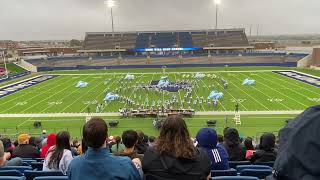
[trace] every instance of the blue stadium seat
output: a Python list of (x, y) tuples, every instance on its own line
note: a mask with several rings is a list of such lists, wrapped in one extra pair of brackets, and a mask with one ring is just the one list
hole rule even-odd
[(44, 158), (37, 158), (33, 159), (36, 160), (38, 162), (43, 162), (44, 160)]
[(37, 177), (33, 179), (35, 180), (68, 180), (68, 177), (66, 176), (44, 176), (42, 177)]
[(19, 170), (0, 170), (0, 176), (20, 176), (18, 177), (23, 176), (23, 172), (22, 174)]
[(249, 161), (229, 161), (229, 166), (230, 168), (234, 168), (234, 169), (239, 165), (249, 165), (252, 163)]
[(228, 170), (211, 170), (211, 177), (224, 176), (237, 176), (237, 171), (234, 169), (232, 168)]
[(236, 168), (237, 172), (241, 173), (242, 170), (247, 169), (263, 169), (272, 170), (272, 168), (268, 166), (262, 165), (238, 165)]
[(24, 172), (24, 174), (26, 178), (26, 180), (32, 180), (36, 177), (49, 176), (64, 176), (61, 171), (36, 171), (28, 170)]
[(272, 174), (272, 170), (270, 169), (245, 169), (240, 172), (240, 176), (251, 176), (256, 177), (260, 179), (264, 179), (268, 176)]
[(28, 163), (26, 164), (31, 165), (32, 162), (37, 162), (37, 161), (33, 159), (32, 160), (28, 160), (24, 159), (23, 158), (22, 163)]
[(32, 170), (32, 167), (30, 166), (4, 166), (6, 167), (1, 167), (0, 170), (17, 170), (21, 172), (21, 173), (25, 173), (23, 172), (27, 170)]
[(215, 180), (260, 180), (256, 177), (244, 176), (221, 176), (219, 177), (213, 177), (210, 179)]
[(0, 176), (0, 180), (24, 180), (24, 177), (10, 176)]
[(265, 166), (273, 167), (274, 165), (274, 161), (269, 161), (271, 162), (262, 162), (254, 163), (254, 165), (267, 165)]
[(33, 162), (32, 161), (31, 166), (33, 170), (42, 171), (43, 167), (43, 162)]

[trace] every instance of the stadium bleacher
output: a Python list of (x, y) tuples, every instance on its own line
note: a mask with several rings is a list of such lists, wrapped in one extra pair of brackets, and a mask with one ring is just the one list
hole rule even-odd
[(230, 47), (249, 46), (249, 42), (243, 29), (231, 29), (229, 30), (218, 30), (196, 31), (170, 31), (148, 32), (107, 33), (108, 32), (94, 33), (88, 32), (85, 37), (84, 46), (85, 50), (112, 49), (119, 49), (142, 48), (149, 48), (153, 47), (158, 48), (183, 47)]

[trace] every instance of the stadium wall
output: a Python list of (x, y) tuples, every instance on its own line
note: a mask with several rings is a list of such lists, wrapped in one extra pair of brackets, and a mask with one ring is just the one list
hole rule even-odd
[(283, 63), (230, 63), (210, 64), (167, 64), (147, 65), (123, 65), (103, 66), (85, 66), (81, 65), (74, 67), (37, 67), (37, 71), (40, 72), (47, 71), (68, 70), (79, 70), (98, 69), (117, 69), (138, 68), (162, 68), (164, 65), (168, 68), (175, 68), (196, 67), (226, 67), (224, 66), (233, 67), (254, 66), (269, 66), (290, 67), (297, 67), (297, 62), (287, 62)]
[(22, 59), (20, 62), (21, 63), (17, 63), (15, 64), (29, 71), (33, 72), (37, 72), (37, 68), (38, 70), (37, 66), (34, 65)]

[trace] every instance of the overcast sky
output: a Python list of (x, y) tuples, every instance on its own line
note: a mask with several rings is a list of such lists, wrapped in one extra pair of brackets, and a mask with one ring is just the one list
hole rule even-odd
[[(110, 11), (104, 5), (103, 0), (0, 0), (0, 39), (23, 40), (59, 40), (76, 38), (83, 39), (86, 32), (92, 32), (111, 31), (111, 24)], [(320, 5), (320, 0), (223, 0), (219, 8), (219, 28), (228, 28), (241, 27), (247, 29), (247, 35), (249, 35), (249, 28), (252, 24), (252, 33), (256, 34), (257, 25), (260, 24), (260, 32), (265, 35), (274, 34), (307, 34), (320, 32), (320, 13), (319, 9)], [(114, 9), (115, 31), (163, 30), (170, 30), (203, 29), (213, 28), (215, 23), (215, 8), (213, 0), (116, 0), (117, 5)]]

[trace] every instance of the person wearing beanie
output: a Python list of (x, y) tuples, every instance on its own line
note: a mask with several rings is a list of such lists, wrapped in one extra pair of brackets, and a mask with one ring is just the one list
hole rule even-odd
[(56, 145), (56, 134), (52, 133), (48, 135), (47, 139), (47, 143), (42, 147), (40, 156), (41, 158), (45, 158), (47, 153), (50, 148), (51, 147), (55, 145)]
[(233, 128), (226, 128), (224, 131), (224, 141), (223, 145), (226, 150), (227, 150), (229, 157), (229, 161), (244, 161), (246, 156), (246, 149), (242, 143), (241, 145), (239, 134), (237, 130)]
[(196, 146), (201, 148), (205, 150), (210, 158), (211, 162), (211, 170), (225, 170), (229, 169), (228, 156), (228, 154), (226, 150), (221, 145), (217, 145), (218, 139), (217, 134), (215, 130), (210, 128), (201, 128), (197, 134), (196, 139)]
[(29, 158), (39, 158), (40, 156), (40, 151), (35, 147), (29, 144), (30, 136), (27, 134), (20, 134), (18, 137), (18, 146), (14, 149), (12, 153), (12, 157)]

